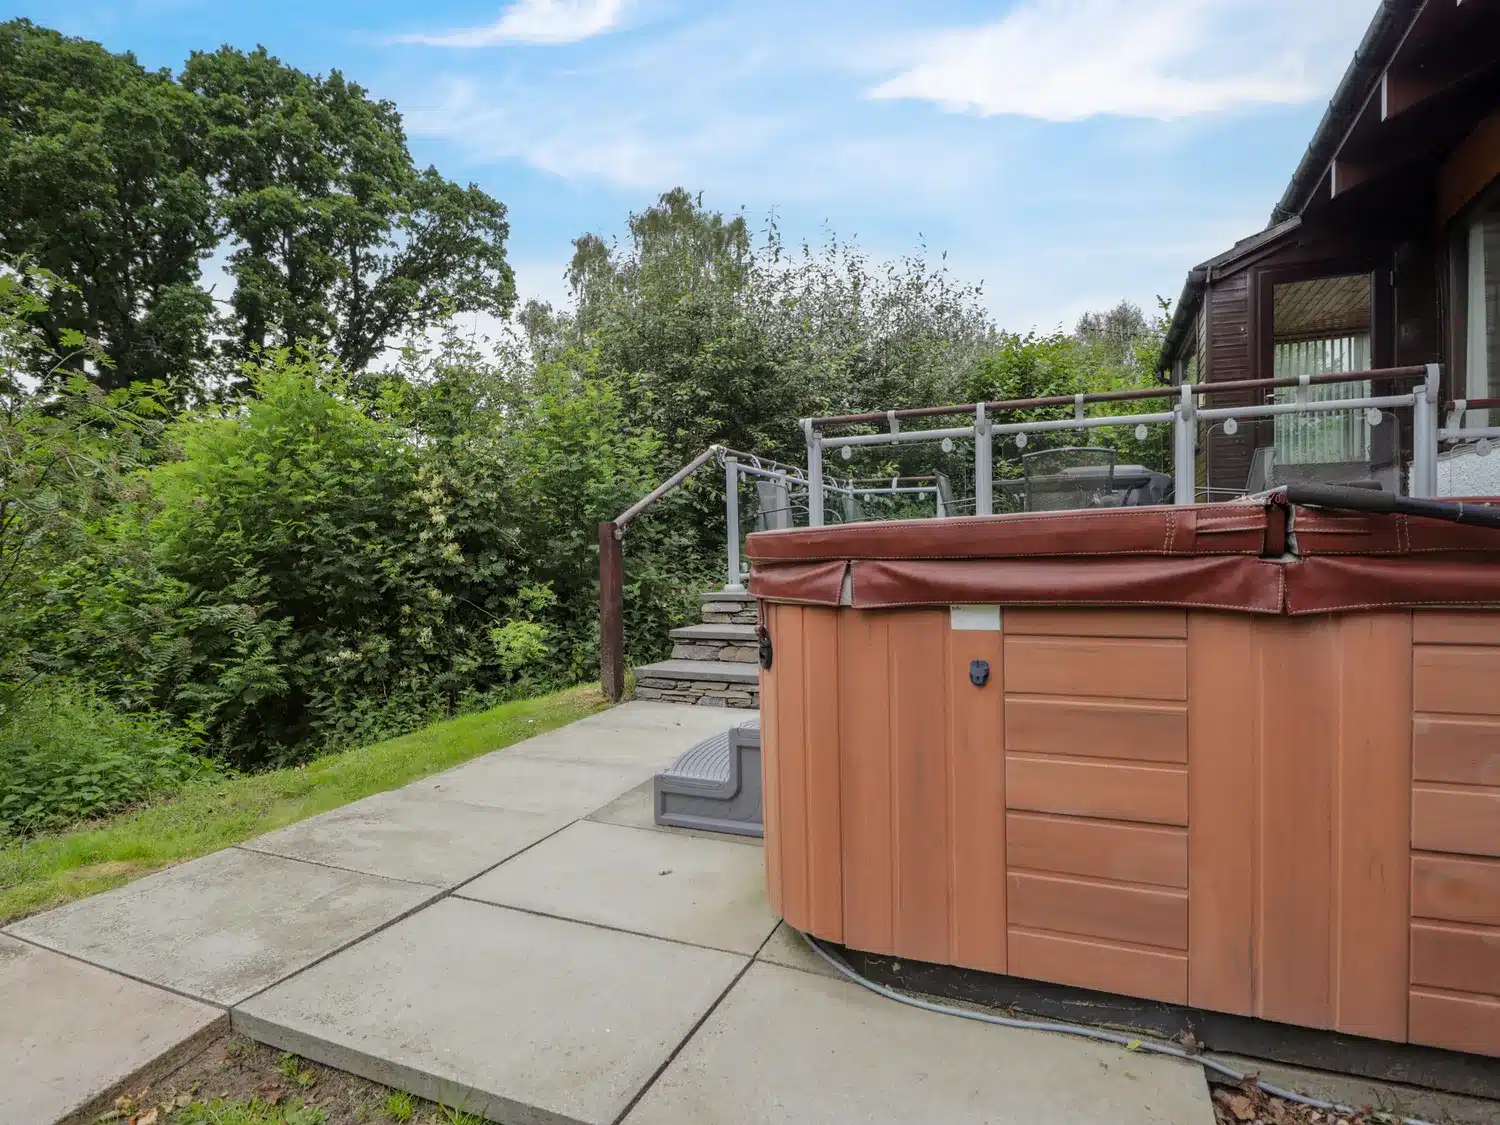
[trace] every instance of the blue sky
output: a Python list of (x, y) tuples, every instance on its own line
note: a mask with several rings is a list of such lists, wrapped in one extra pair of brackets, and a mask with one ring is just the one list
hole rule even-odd
[(679, 183), (722, 210), (743, 209), (758, 228), (773, 209), (784, 235), (820, 241), (829, 227), (881, 258), (926, 246), (964, 280), (983, 282), (987, 305), (1004, 328), (1071, 326), (1079, 312), (1128, 297), (1150, 308), (1157, 293), (1175, 297), (1187, 268), (1264, 225), (1375, 7), (1375, 0), (684, 0), (243, 0), (48, 0), (4, 6), (40, 23), (134, 52), (146, 65), (178, 68), (192, 49), (262, 44), (291, 65), (322, 73), (334, 68), (400, 106), (417, 160), (499, 196), (511, 208), (511, 255), (523, 294), (560, 300), (571, 239), (585, 230), (618, 235), (626, 215)]

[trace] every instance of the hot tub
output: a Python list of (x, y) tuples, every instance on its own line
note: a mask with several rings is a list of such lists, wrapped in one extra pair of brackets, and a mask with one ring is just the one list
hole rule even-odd
[(761, 673), (767, 884), (771, 902), (792, 926), (860, 951), (982, 970), (1367, 1036), (1500, 1056), (1500, 533), (1427, 520), (1242, 503), (1234, 505), (1047, 513), (790, 530), (749, 536), (750, 579), (770, 635), (771, 665)]

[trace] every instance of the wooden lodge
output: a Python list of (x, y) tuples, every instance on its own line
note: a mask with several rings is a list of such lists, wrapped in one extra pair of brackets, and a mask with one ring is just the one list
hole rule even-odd
[[(1392, 393), (1377, 371), (1429, 362), (1442, 365), (1442, 401), (1500, 399), (1500, 2), (1490, 0), (1383, 0), (1266, 228), (1194, 268), (1188, 275), (1158, 363), (1174, 382), (1228, 381), (1372, 369), (1370, 382), (1309, 388), (1312, 395), (1356, 397)], [(1209, 429), (1201, 445), (1198, 484), (1210, 500), (1296, 478), (1339, 481), (1371, 476), (1385, 488), (1402, 492), (1411, 453), (1410, 417), (1370, 427), (1353, 411), (1315, 418), (1284, 416)], [(1439, 467), (1440, 494), (1500, 493), (1500, 457), (1484, 460), (1472, 446), (1444, 452)], [(1499, 402), (1494, 410), (1470, 409), (1464, 421), (1469, 427), (1500, 424)], [(1250, 403), (1227, 395), (1214, 405)]]

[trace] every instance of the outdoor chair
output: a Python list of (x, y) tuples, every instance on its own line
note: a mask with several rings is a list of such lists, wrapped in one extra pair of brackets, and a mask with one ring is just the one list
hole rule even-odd
[(1114, 497), (1113, 481), (1116, 453), (1111, 447), (1062, 447), (1023, 455), (1022, 464), (1025, 486), (1025, 502), (1027, 511), (1054, 511), (1108, 506)]

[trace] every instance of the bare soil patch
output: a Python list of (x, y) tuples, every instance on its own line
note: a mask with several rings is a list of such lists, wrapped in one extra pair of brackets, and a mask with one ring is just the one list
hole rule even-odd
[(226, 1035), (149, 1087), (129, 1090), (118, 1098), (111, 1110), (92, 1119), (98, 1125), (482, 1125), (479, 1118), (419, 1099), (365, 1079), (279, 1051), (237, 1035)]
[(1350, 1114), (1315, 1108), (1267, 1094), (1248, 1081), (1243, 1086), (1215, 1085), (1211, 1088), (1216, 1125), (1389, 1125), (1390, 1119), (1370, 1113), (1358, 1112)]

